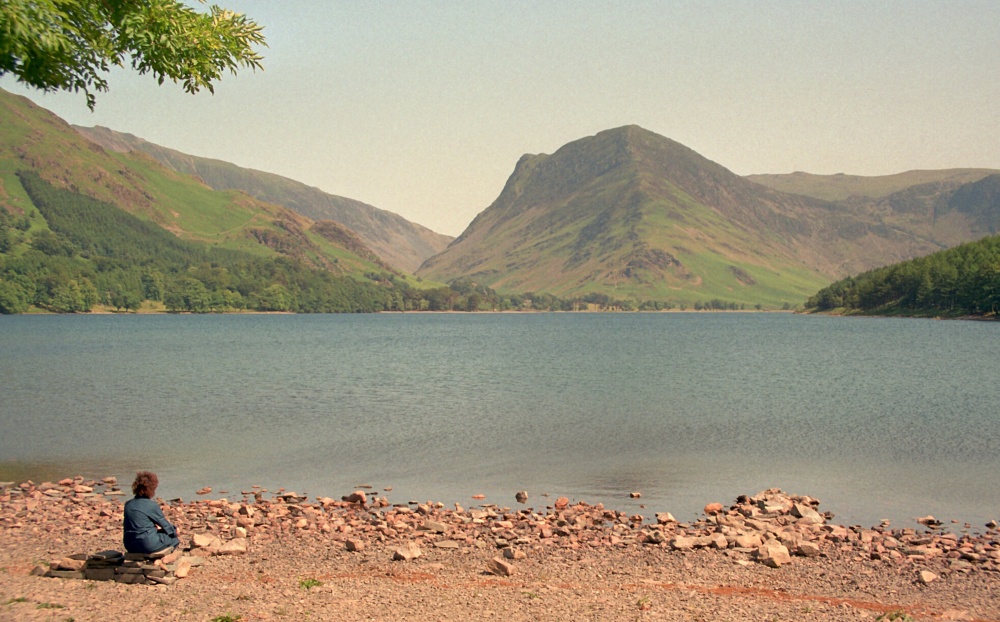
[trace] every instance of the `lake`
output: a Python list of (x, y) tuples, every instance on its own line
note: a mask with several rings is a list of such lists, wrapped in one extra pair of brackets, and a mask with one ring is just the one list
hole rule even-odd
[(873, 525), (885, 517), (902, 526), (927, 513), (979, 526), (1000, 516), (999, 323), (813, 316), (773, 313), (532, 314), (216, 315), (0, 316), (0, 479), (116, 475), (126, 488), (137, 468), (157, 471), (161, 497), (192, 499), (203, 485), (230, 499), (254, 485), (338, 498), (361, 484), (391, 488), (390, 502), (439, 501), (471, 506), (473, 494), (486, 494), (486, 502), (515, 507), (514, 492), (528, 490), (528, 506), (542, 507), (559, 495), (645, 515), (668, 510), (682, 520), (694, 519), (708, 501), (729, 502), (769, 487), (818, 497), (839, 523)]

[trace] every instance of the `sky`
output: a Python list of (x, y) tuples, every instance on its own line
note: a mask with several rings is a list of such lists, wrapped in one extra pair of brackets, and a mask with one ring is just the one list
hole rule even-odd
[(765, 1), (448, 1), (212, 0), (223, 7), (244, 13), (265, 27), (264, 70), (225, 76), (212, 93), (189, 95), (180, 86), (117, 68), (109, 75), (110, 92), (98, 94), (96, 112), (90, 112), (81, 93), (46, 94), (21, 87), (10, 75), (0, 78), (1, 88), (27, 96), (75, 125), (104, 125), (180, 151), (279, 174), (395, 213), (444, 234), (457, 235), (498, 196), (521, 154), (554, 152), (565, 143), (632, 123), (677, 141), (738, 174), (806, 172), (881, 175), (917, 169), (1000, 166), (1000, 3), (993, 0)]

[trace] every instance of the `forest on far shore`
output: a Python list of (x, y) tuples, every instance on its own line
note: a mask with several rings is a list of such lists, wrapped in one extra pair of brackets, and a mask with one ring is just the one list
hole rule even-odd
[(838, 281), (821, 290), (807, 301), (805, 308), (818, 311), (841, 309), (845, 312), (875, 313), (924, 316), (996, 316), (1000, 306), (1000, 236), (991, 236), (926, 256), (876, 269)]

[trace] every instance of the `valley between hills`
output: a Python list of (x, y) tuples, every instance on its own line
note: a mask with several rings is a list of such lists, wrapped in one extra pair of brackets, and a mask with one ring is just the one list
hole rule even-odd
[[(0, 90), (0, 308), (86, 311), (97, 306), (130, 310), (140, 306), (191, 311), (315, 311), (699, 308), (746, 309), (794, 308), (839, 279), (995, 235), (1000, 227), (1000, 171), (989, 169), (913, 171), (881, 177), (795, 174), (740, 176), (679, 143), (634, 125), (612, 129), (571, 142), (551, 154), (523, 155), (500, 194), (455, 240), (361, 201), (333, 195), (286, 178), (172, 150), (111, 129), (74, 127), (25, 99)], [(75, 197), (119, 211), (134, 220), (112, 226), (84, 222)], [(100, 227), (111, 226), (121, 242), (100, 242)], [(164, 232), (188, 246), (169, 252)], [(55, 301), (60, 295), (84, 301), (72, 309)], [(157, 249), (158, 257), (144, 256), (140, 248)], [(149, 235), (160, 241), (147, 244), (135, 238)]]

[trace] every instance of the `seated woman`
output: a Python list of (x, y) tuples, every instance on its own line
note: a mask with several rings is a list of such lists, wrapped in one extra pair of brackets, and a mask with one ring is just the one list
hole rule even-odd
[(123, 542), (127, 552), (134, 553), (166, 553), (180, 545), (174, 526), (165, 518), (158, 504), (153, 500), (158, 483), (158, 477), (153, 472), (143, 471), (137, 473), (132, 488), (135, 497), (127, 502), (124, 507), (124, 531)]

